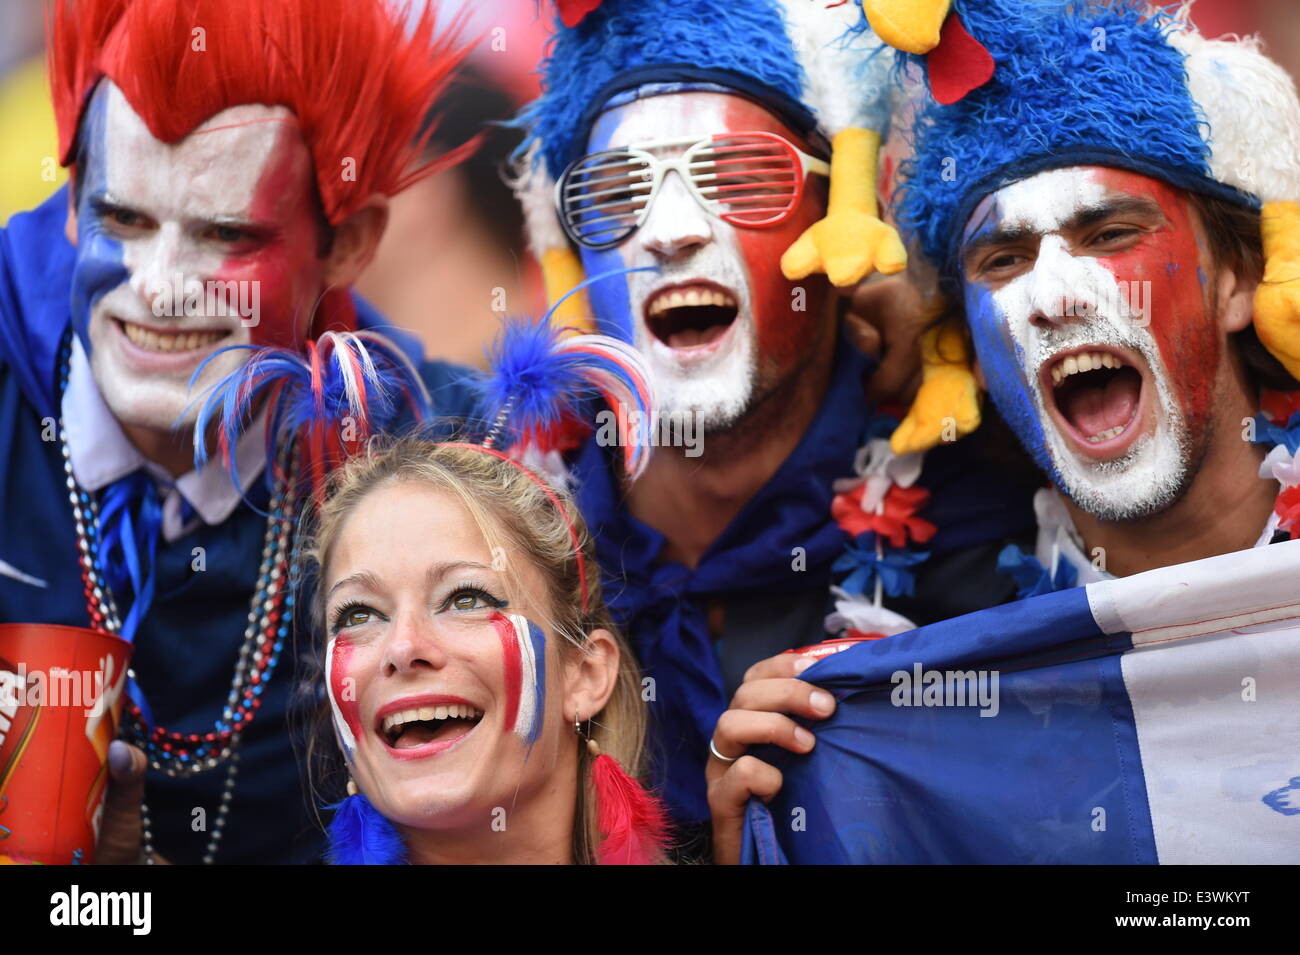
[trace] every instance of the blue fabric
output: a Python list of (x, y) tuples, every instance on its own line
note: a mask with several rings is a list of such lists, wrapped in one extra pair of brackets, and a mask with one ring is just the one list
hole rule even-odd
[(637, 83), (656, 76), (667, 81), (684, 76), (715, 79), (728, 73), (735, 75), (749, 92), (762, 88), (772, 91), (771, 101), (801, 104), (802, 73), (785, 30), (782, 8), (775, 0), (750, 0), (742, 4), (713, 5), (684, 0), (605, 0), (576, 27), (568, 30), (556, 20), (556, 37), (541, 67), (543, 95), (520, 117), (530, 129), (529, 141), (539, 138), (550, 175), (556, 178), (585, 145), (593, 109), (599, 109), (598, 97), (617, 92), (619, 76), (636, 71)]
[[(727, 701), (706, 615), (708, 600), (722, 595), (798, 590), (829, 583), (830, 567), (847, 542), (847, 536), (830, 517), (831, 482), (849, 475), (869, 411), (862, 393), (868, 362), (849, 346), (841, 345), (827, 396), (807, 433), (786, 461), (701, 558), (694, 571), (681, 564), (657, 560), (666, 542), (663, 535), (625, 511), (619, 482), (603, 449), (591, 438), (573, 464), (578, 505), (596, 542), (606, 601), (632, 644), (645, 675), (656, 680), (656, 699), (650, 703), (653, 747), (658, 756), (655, 784), (662, 787), (670, 812), (680, 824), (694, 824), (709, 818), (703, 776), (711, 732)], [(797, 571), (791, 567), (795, 547), (805, 549), (807, 570)], [(818, 635), (792, 635), (792, 646), (815, 641)]]
[[(87, 626), (74, 530), (58, 440), (43, 440), (43, 430), (59, 416), (55, 365), (59, 343), (68, 327), (73, 250), (62, 234), (67, 194), (62, 190), (36, 210), (14, 216), (0, 235), (0, 559), (47, 584), (42, 588), (0, 574), (0, 620)], [(156, 543), (153, 605), (137, 633), (132, 664), (158, 721), (174, 731), (207, 733), (224, 706), (258, 571), (266, 521), (244, 504), (223, 525), (200, 525), (175, 541)], [(310, 634), (300, 630), (263, 694), (259, 713), (243, 736), (239, 778), (218, 857), (219, 862), (270, 863), (318, 861), (324, 841), (302, 784), (289, 726), (295, 662), (292, 651), (310, 647)], [(192, 809), (202, 806), (211, 822), (220, 806), (223, 769), (188, 778), (148, 774), (147, 793), (158, 851), (172, 861), (197, 863), (203, 855), (209, 833), (192, 831)], [(463, 382), (465, 370), (440, 362), (422, 362), (419, 369), (439, 412), (455, 418), (469, 415), (474, 398)], [(418, 362), (423, 357), (414, 337), (385, 330)], [(265, 510), (269, 496), (260, 480), (248, 491), (251, 503)], [(369, 328), (382, 322), (373, 309), (358, 301), (359, 320)], [(202, 548), (205, 570), (194, 570), (195, 548)]]
[(119, 610), (129, 608), (122, 622), (121, 637), (131, 643), (152, 600), (157, 544), (162, 524), (162, 508), (153, 477), (141, 469), (106, 487), (102, 494), (99, 523), (102, 537), (102, 570), (119, 603)]
[(998, 571), (1011, 577), (1017, 584), (1019, 598), (1038, 596), (1046, 593), (1073, 588), (1077, 582), (1077, 571), (1066, 559), (1059, 559), (1054, 574), (1048, 571), (1034, 555), (1025, 552), (1013, 544), (1009, 544), (999, 553), (997, 567)]
[[(691, 826), (708, 818), (703, 772), (712, 731), (728, 700), (706, 616), (708, 601), (824, 588), (829, 596), (833, 566), (850, 540), (830, 515), (833, 481), (853, 475), (853, 459), (863, 440), (871, 410), (863, 386), (875, 364), (842, 339), (837, 352), (828, 391), (810, 427), (787, 460), (703, 555), (694, 571), (679, 563), (659, 560), (666, 538), (628, 513), (610, 456), (591, 439), (573, 462), (577, 503), (594, 537), (606, 601), (633, 646), (645, 675), (655, 680), (656, 696), (650, 703), (652, 752), (656, 755), (655, 778), (677, 823)], [(1011, 487), (972, 459), (969, 448), (960, 443), (931, 452), (919, 483), (932, 491), (931, 503), (922, 514), (940, 527), (926, 549), (932, 554), (950, 553), (998, 539), (1034, 526), (1028, 490)], [(798, 647), (827, 638), (820, 629), (814, 633), (791, 633), (785, 647)], [(798, 570), (792, 566), (796, 547), (802, 549), (806, 564)]]
[[(1120, 655), (1133, 646), (1130, 634), (1102, 634), (1092, 618), (1085, 588), (1074, 588), (978, 612), (856, 647), (827, 658), (805, 672), (803, 678), (834, 693), (839, 705), (831, 719), (813, 725), (818, 745), (805, 757), (763, 746), (753, 754), (776, 765), (785, 774), (781, 794), (768, 805), (752, 804), (746, 826), (744, 858), (764, 863), (999, 863), (1154, 864), (1158, 861), (1132, 709), (1121, 674)], [(914, 674), (918, 663), (923, 671), (995, 671), (999, 675), (997, 715), (982, 716), (979, 706), (897, 706), (895, 672)]]
[(984, 0), (959, 5), (958, 11), (970, 33), (988, 49), (996, 64), (994, 78), (953, 105), (928, 104), (917, 117), (914, 155), (899, 167), (905, 182), (898, 194), (900, 224), (919, 239), (927, 256), (938, 265), (949, 266), (953, 242), (976, 202), (1005, 183), (1044, 169), (1083, 164), (1117, 165), (1153, 175), (1185, 188), (1222, 192), (1211, 176), (1198, 111), (1186, 86), (1184, 56), (1165, 40), (1172, 22), (1166, 13), (1155, 13), (1144, 0), (1119, 0), (1111, 4), (1075, 4), (1068, 0)]

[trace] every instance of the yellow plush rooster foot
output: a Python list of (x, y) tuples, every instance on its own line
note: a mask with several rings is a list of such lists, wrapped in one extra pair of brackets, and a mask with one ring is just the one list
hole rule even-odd
[(896, 274), (906, 267), (907, 257), (905, 249), (895, 229), (868, 213), (855, 210), (845, 210), (832, 213), (806, 230), (781, 257), (781, 269), (788, 280), (799, 280), (813, 273), (824, 272), (835, 286), (844, 287), (854, 285), (875, 271), (887, 274)]
[(981, 422), (978, 385), (971, 369), (965, 341), (954, 327), (930, 329), (921, 336), (922, 369), (923, 381), (907, 415), (891, 436), (891, 448), (897, 454), (923, 452), (942, 443), (949, 443), (976, 430)]
[(951, 0), (863, 0), (863, 9), (872, 30), (881, 41), (897, 49), (918, 55), (928, 53), (939, 44), (941, 30), (950, 10)]
[(552, 316), (552, 324), (586, 333), (595, 331), (595, 322), (585, 289), (564, 297), (584, 281), (584, 270), (576, 254), (570, 248), (552, 248), (542, 254), (540, 263), (542, 270), (547, 304), (560, 302)]
[(1264, 205), (1261, 215), (1261, 227), (1265, 257), (1265, 275), (1255, 294), (1254, 307), (1254, 324), (1259, 339), (1283, 365), (1293, 378), (1300, 379), (1300, 202), (1275, 202)]

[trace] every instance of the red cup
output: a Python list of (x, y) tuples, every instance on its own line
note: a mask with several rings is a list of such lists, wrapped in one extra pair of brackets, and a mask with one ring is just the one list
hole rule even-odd
[(125, 696), (126, 672), (133, 647), (117, 637), (88, 629), (46, 624), (0, 624), (0, 863), (70, 864), (92, 862), (108, 780), (108, 744), (115, 738)]

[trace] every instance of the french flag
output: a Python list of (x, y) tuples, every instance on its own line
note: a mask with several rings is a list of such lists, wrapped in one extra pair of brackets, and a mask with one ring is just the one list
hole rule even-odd
[(818, 742), (806, 757), (767, 747), (754, 753), (783, 770), (784, 788), (770, 804), (750, 801), (742, 859), (748, 863), (1280, 864), (1300, 862), (1300, 544), (1298, 539), (1019, 601), (854, 647), (817, 662), (802, 677), (834, 693), (839, 707), (830, 720), (810, 725)]

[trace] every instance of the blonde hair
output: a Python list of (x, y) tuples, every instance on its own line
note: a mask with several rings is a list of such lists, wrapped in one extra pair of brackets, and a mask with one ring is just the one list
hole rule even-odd
[[(580, 715), (590, 719), (591, 737), (633, 777), (641, 778), (645, 768), (646, 712), (640, 697), (640, 675), (627, 643), (619, 633), (603, 601), (592, 542), (582, 519), (566, 493), (551, 488), (521, 465), (472, 446), (450, 445), (412, 437), (391, 441), (375, 441), (333, 475), (325, 502), (318, 509), (304, 555), (320, 576), (313, 608), (317, 632), (323, 632), (323, 573), (345, 519), (368, 494), (380, 488), (406, 482), (424, 485), (453, 495), (465, 507), (495, 556), (510, 550), (524, 556), (546, 581), (549, 618), (541, 622), (560, 640), (560, 653), (585, 651), (588, 634), (600, 628), (612, 634), (619, 647), (618, 675), (612, 694), (600, 713)], [(575, 737), (574, 745), (579, 747), (579, 780), (573, 839), (573, 859), (580, 864), (594, 864), (600, 839), (590, 787), (591, 756)], [(327, 701), (317, 714), (318, 727), (328, 733), (329, 717)], [(309, 763), (319, 756), (320, 733), (314, 733), (309, 744)], [(506, 585), (518, 593), (519, 577), (505, 563)], [(579, 550), (585, 567), (585, 610)], [(317, 640), (317, 657), (323, 653), (322, 641)]]

